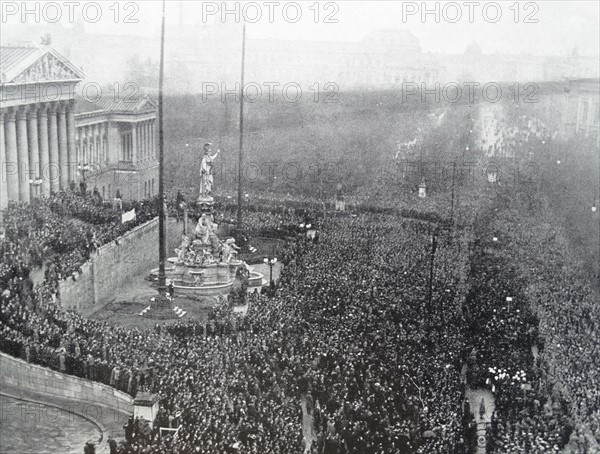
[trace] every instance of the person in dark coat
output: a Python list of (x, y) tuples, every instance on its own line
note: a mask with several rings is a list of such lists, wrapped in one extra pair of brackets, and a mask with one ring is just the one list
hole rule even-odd
[(108, 445), (110, 450), (110, 454), (117, 454), (118, 450), (118, 446), (116, 440), (110, 435), (108, 439)]

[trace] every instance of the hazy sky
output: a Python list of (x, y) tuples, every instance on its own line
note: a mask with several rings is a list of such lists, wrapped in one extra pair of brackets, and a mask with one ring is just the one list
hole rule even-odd
[[(581, 55), (598, 55), (600, 36), (600, 1), (559, 1), (517, 2), (513, 1), (487, 2), (425, 2), (426, 9), (433, 10), (439, 7), (439, 13), (421, 17), (424, 2), (382, 1), (355, 1), (317, 2), (311, 1), (299, 1), (301, 16), (296, 23), (292, 23), (298, 9), (291, 2), (280, 1), (269, 7), (269, 1), (238, 2), (241, 18), (246, 4), (245, 15), (249, 20), (254, 20), (258, 11), (262, 14), (256, 23), (248, 23), (248, 36), (258, 38), (304, 39), (332, 41), (359, 41), (373, 29), (392, 28), (409, 30), (418, 38), (424, 51), (453, 53), (460, 52), (472, 41), (478, 42), (484, 53), (528, 53), (540, 55), (565, 55), (568, 49), (577, 46)], [(101, 7), (101, 16), (97, 22), (86, 21), (86, 29), (93, 33), (146, 34), (154, 32), (160, 23), (161, 1), (120, 2), (118, 21), (113, 1), (98, 2)], [(181, 16), (186, 24), (199, 24), (203, 23), (202, 6), (204, 2), (205, 21), (222, 21), (223, 2), (186, 1), (182, 4), (167, 0), (167, 22), (177, 23)], [(45, 2), (37, 2), (42, 5), (39, 18), (42, 22), (55, 12), (49, 7), (43, 12)], [(85, 5), (93, 2), (82, 1), (74, 10), (74, 18), (82, 18)], [(19, 13), (9, 16), (3, 13), (3, 21), (14, 23), (20, 20)], [(68, 7), (61, 1), (55, 3), (62, 5), (62, 22), (68, 17)], [(95, 18), (95, 6), (87, 6), (87, 18)], [(233, 14), (224, 17), (227, 23), (235, 23), (236, 19)], [(491, 22), (499, 11), (501, 16), (496, 23)], [(271, 7), (273, 12), (273, 24), (268, 20)], [(129, 13), (129, 20), (137, 20), (138, 24), (125, 22)], [(211, 7), (217, 14), (209, 15)], [(412, 8), (417, 14), (408, 15)], [(3, 2), (18, 5), (22, 2)], [(472, 10), (472, 24), (468, 18)], [(460, 19), (456, 19), (458, 12), (462, 13)], [(235, 2), (229, 2), (231, 9)], [(403, 10), (408, 14), (403, 17)], [(468, 3), (479, 3), (472, 6)], [(318, 19), (315, 14), (318, 8)]]

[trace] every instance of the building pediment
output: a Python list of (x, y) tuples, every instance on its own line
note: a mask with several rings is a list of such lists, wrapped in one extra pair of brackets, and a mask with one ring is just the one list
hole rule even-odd
[(156, 104), (149, 98), (147, 97), (142, 99), (136, 108), (136, 111), (141, 112), (153, 112), (157, 110), (157, 104)]
[(49, 52), (42, 56), (42, 57), (8, 83), (33, 83), (66, 80), (81, 80), (81, 75), (75, 72)]
[[(10, 67), (5, 69), (7, 71), (2, 73), (0, 82), (6, 84), (17, 84), (40, 83), (67, 81), (80, 81), (85, 77), (83, 73), (53, 49), (49, 48), (38, 48), (38, 49), (12, 61)], [(3, 51), (8, 49), (3, 48)]]

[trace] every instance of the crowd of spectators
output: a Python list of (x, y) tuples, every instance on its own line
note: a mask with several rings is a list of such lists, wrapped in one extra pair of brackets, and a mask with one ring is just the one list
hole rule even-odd
[(499, 224), (504, 208), (511, 202), (506, 199), (514, 195), (505, 189), (496, 192), (487, 213), (482, 213), (475, 226), (479, 240), (473, 249), (471, 275), (472, 283), (466, 302), (469, 314), (468, 381), (473, 388), (488, 388), (494, 396), (495, 410), (492, 416), (492, 423), (488, 430), (488, 452), (507, 454), (524, 452), (541, 453), (558, 453), (568, 442), (573, 429), (568, 417), (569, 412), (564, 399), (552, 386), (546, 375), (546, 369), (537, 352), (544, 350), (544, 340), (539, 333), (539, 319), (526, 294), (527, 280), (514, 269), (514, 264), (506, 250), (506, 242), (509, 236)]
[[(438, 325), (459, 316), (451, 304), (457, 293), (457, 248), (451, 243), (441, 242), (437, 252), (440, 274), (432, 295), (437, 304), (429, 306), (432, 324), (440, 334), (436, 342), (429, 342), (422, 324), (423, 310), (421, 303), (426, 296), (431, 228), (416, 221), (400, 221), (396, 215), (347, 215), (323, 220), (323, 234), (316, 244), (299, 235), (282, 253), (287, 265), (275, 296), (251, 295), (248, 314), (242, 320), (222, 308), (207, 325), (192, 323), (150, 333), (132, 329), (126, 330), (82, 318), (73, 313), (61, 311), (53, 301), (51, 288), (18, 289), (10, 278), (0, 314), (3, 351), (58, 370), (109, 384), (134, 395), (139, 389), (160, 393), (162, 423), (179, 418), (182, 427), (176, 437), (159, 437), (156, 432), (132, 438), (122, 452), (137, 452), (142, 444), (144, 452), (299, 452), (303, 450), (301, 398), (308, 393), (316, 401), (317, 435), (312, 452), (457, 452), (466, 452), (465, 427), (471, 423), (463, 405), (464, 385), (459, 381), (461, 335), (452, 328), (460, 323), (447, 323), (443, 329)], [(367, 256), (373, 259), (361, 269), (356, 268), (356, 260)], [(421, 346), (425, 341), (432, 347), (426, 351)], [(352, 382), (341, 379), (353, 375)]]
[[(525, 292), (528, 300), (540, 319), (539, 330), (544, 342), (538, 360), (542, 366), (543, 374), (541, 378), (549, 395), (548, 400), (540, 402), (546, 414), (567, 414), (576, 431), (577, 453), (600, 453), (600, 353), (598, 337), (599, 324), (598, 291), (582, 278), (583, 273), (577, 266), (577, 258), (569, 250), (564, 229), (555, 227), (553, 213), (545, 203), (540, 209), (538, 219), (524, 219), (519, 227), (520, 236), (507, 245), (510, 253), (514, 254), (518, 278), (530, 280)], [(514, 220), (507, 220), (505, 228), (516, 227)], [(551, 426), (545, 430), (552, 430)]]
[(473, 252), (471, 274), (473, 282), (467, 302), (473, 321), (470, 331), (469, 381), (474, 386), (486, 386), (494, 393), (496, 407), (488, 433), (488, 452), (507, 454), (527, 452), (538, 453), (560, 453), (567, 445), (570, 453), (600, 453), (600, 399), (597, 376), (599, 356), (597, 337), (598, 324), (597, 289), (587, 283), (586, 274), (570, 248), (567, 235), (551, 205), (548, 187), (550, 175), (558, 176), (540, 165), (561, 164), (559, 148), (570, 146), (542, 119), (535, 117), (535, 110), (508, 104), (489, 108), (481, 118), (484, 150), (493, 158), (510, 158), (514, 166), (537, 159), (536, 173), (516, 171), (510, 177), (496, 182), (490, 200), (481, 211), (475, 224), (475, 237), (479, 239)]
[[(476, 423), (470, 411), (467, 388), (488, 388), (494, 396), (496, 409), (488, 429), (488, 453), (559, 453), (573, 438), (580, 454), (595, 451), (600, 434), (598, 370), (598, 318), (597, 297), (570, 265), (569, 250), (536, 187), (528, 191), (492, 184), (462, 188), (461, 198), (477, 201), (463, 217), (478, 220), (467, 227), (452, 226), (444, 214), (379, 207), (326, 216), (319, 205), (306, 200), (300, 205), (270, 199), (267, 203), (247, 202), (243, 218), (251, 233), (283, 230), (288, 241), (279, 256), (285, 265), (275, 291), (247, 296), (248, 310), (242, 317), (225, 302), (214, 310), (206, 323), (192, 321), (148, 330), (115, 327), (63, 311), (56, 302), (58, 281), (72, 274), (99, 247), (135, 225), (121, 224), (120, 214), (97, 198), (63, 192), (29, 205), (12, 205), (7, 214), (7, 230), (0, 271), (0, 350), (25, 360), (112, 386), (134, 396), (140, 391), (157, 392), (161, 400), (156, 426), (178, 429), (177, 435), (162, 435), (139, 420), (128, 422), (125, 440), (114, 448), (118, 454), (181, 453), (440, 454), (470, 454), (476, 450)], [(538, 145), (545, 132), (522, 136), (511, 129), (510, 144), (496, 134), (499, 149)], [(157, 200), (133, 203), (141, 223), (157, 214)], [(224, 199), (216, 222), (234, 222), (234, 205)], [(318, 240), (309, 240), (298, 225), (309, 221), (320, 229)], [(310, 403), (313, 430), (303, 431), (302, 401)], [(474, 138), (496, 125), (486, 121), (476, 124), (469, 120), (461, 126), (475, 129)], [(29, 272), (43, 264), (46, 270), (44, 281), (34, 286)], [(169, 204), (168, 211), (177, 217), (179, 203)]]

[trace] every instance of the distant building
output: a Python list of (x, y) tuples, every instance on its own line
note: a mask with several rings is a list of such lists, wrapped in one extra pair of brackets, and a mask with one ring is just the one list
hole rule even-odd
[(124, 199), (144, 199), (158, 194), (158, 167), (155, 124), (157, 107), (155, 103), (147, 97), (133, 99), (125, 98), (116, 100), (111, 97), (104, 97), (94, 103), (84, 99), (78, 99), (75, 117), (77, 128), (75, 137), (76, 151), (76, 160), (80, 173), (79, 182), (85, 182), (88, 190), (97, 189), (104, 199), (113, 199), (118, 192)]
[(573, 48), (567, 57), (548, 57), (544, 62), (544, 79), (546, 80), (581, 79), (591, 79), (600, 77), (600, 71), (597, 57), (584, 57), (579, 55), (577, 48)]
[[(485, 54), (476, 42), (469, 44), (461, 54), (434, 54), (423, 51), (417, 38), (409, 31), (394, 29), (374, 30), (361, 41), (352, 42), (269, 39), (248, 39), (246, 43), (246, 82), (262, 85), (266, 82), (301, 85), (304, 94), (312, 94), (312, 90), (324, 91), (324, 84), (335, 83), (340, 92), (359, 89), (395, 88), (405, 82), (430, 85), (434, 83), (491, 82), (521, 83), (579, 78), (600, 78), (597, 57), (581, 57), (575, 49), (565, 56), (555, 57), (520, 54)], [(146, 68), (136, 66), (136, 62), (143, 62), (151, 73), (159, 58), (159, 28), (153, 28), (147, 36), (87, 33), (80, 19), (68, 27), (55, 23), (3, 24), (1, 38), (4, 43), (51, 37), (52, 46), (67, 57), (85, 68), (87, 76), (86, 82), (94, 86), (94, 90), (101, 86), (104, 95), (126, 90), (125, 83), (137, 84), (140, 92), (155, 93), (157, 82), (147, 77)], [(235, 83), (240, 81), (241, 25), (234, 22), (186, 24), (184, 8), (180, 6), (180, 23), (167, 24), (167, 39), (165, 45), (165, 89), (167, 94), (201, 93), (204, 83), (217, 83), (220, 90), (235, 90)], [(262, 87), (264, 94), (269, 88)]]
[(572, 107), (570, 111), (573, 115), (566, 119), (565, 126), (568, 130), (567, 133), (574, 133), (581, 136), (595, 138), (600, 145), (599, 123), (600, 125), (600, 79), (576, 79), (568, 81), (570, 89), (569, 92), (569, 100)]
[(68, 187), (75, 174), (75, 134), (74, 107), (75, 89), (84, 77), (83, 73), (55, 50), (49, 46), (24, 45), (20, 46), (4, 46), (0, 49), (0, 210), (6, 208), (9, 201), (29, 202), (32, 197), (48, 194)]
[(543, 80), (544, 75), (543, 64), (546, 57), (527, 55), (514, 55), (484, 54), (477, 42), (473, 42), (467, 46), (462, 54), (449, 55), (445, 54), (437, 54), (436, 56), (442, 67), (442, 82), (453, 82), (457, 83), (470, 82), (486, 83), (491, 82), (518, 82), (523, 83)]
[[(247, 39), (245, 61), (246, 83), (258, 84), (266, 93), (265, 83), (279, 83), (278, 91), (286, 84), (298, 84), (306, 94), (308, 88), (315, 91), (323, 91), (327, 83), (336, 84), (339, 91), (361, 88), (366, 89), (398, 87), (403, 82), (432, 83), (440, 78), (439, 66), (432, 56), (422, 52), (418, 40), (410, 32), (399, 30), (376, 30), (359, 42), (328, 42), (293, 40)], [(170, 73), (169, 84), (171, 89), (181, 92), (201, 91), (203, 82), (223, 84), (231, 91), (240, 77), (241, 45), (240, 27), (227, 24), (197, 26), (181, 25), (170, 30), (169, 34), (178, 45), (169, 47), (166, 57), (166, 66), (176, 69)]]
[(591, 79), (563, 79), (563, 81), (544, 88), (540, 91), (540, 102), (536, 106), (537, 110), (542, 114), (543, 120), (560, 138), (565, 139), (575, 136), (595, 138), (596, 143), (600, 146), (600, 135), (599, 131), (600, 117), (600, 78)]
[(552, 81), (561, 81), (567, 78), (596, 78), (600, 76), (597, 57), (586, 57), (578, 56), (576, 52), (571, 52), (569, 56), (561, 57), (553, 57), (523, 54), (484, 54), (477, 42), (471, 42), (462, 54), (436, 54), (435, 56), (441, 67), (441, 82), (478, 82), (485, 83), (489, 82), (518, 83), (524, 84), (529, 82)]
[(377, 30), (367, 36), (360, 42), (330, 42), (253, 40), (248, 43), (248, 53), (247, 57), (250, 80), (254, 80), (296, 82), (304, 87), (320, 84), (321, 90), (328, 81), (338, 85), (340, 90), (351, 88), (388, 88), (398, 86), (403, 82), (430, 83), (439, 80), (438, 64), (421, 51), (418, 40), (409, 32), (398, 30)]

